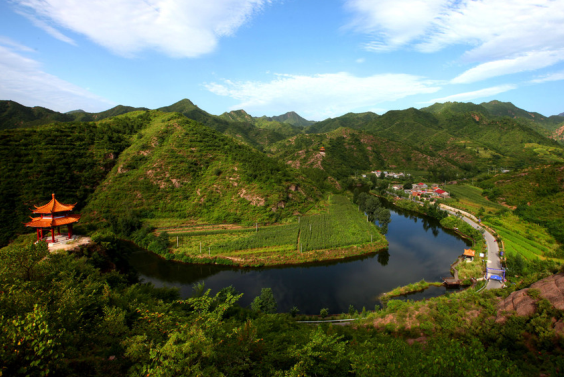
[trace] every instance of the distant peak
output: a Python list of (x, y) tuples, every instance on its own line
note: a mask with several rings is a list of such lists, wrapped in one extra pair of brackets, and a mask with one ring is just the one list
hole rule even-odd
[(176, 103), (177, 104), (187, 104), (194, 105), (194, 103), (190, 100), (186, 98), (185, 98), (181, 100)]
[(241, 109), (237, 110), (233, 110), (228, 113), (232, 114), (243, 114), (248, 115), (245, 110)]

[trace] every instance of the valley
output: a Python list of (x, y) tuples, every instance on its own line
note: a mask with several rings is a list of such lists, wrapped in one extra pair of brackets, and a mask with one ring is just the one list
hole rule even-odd
[[(36, 334), (25, 327), (29, 320), (67, 334), (81, 328), (85, 335), (56, 335), (45, 341), (65, 356), (65, 367), (77, 371), (84, 355), (119, 356), (120, 373), (144, 362), (136, 352), (150, 340), (164, 345), (170, 334), (185, 336), (173, 323), (193, 332), (201, 320), (215, 325), (199, 328), (199, 334), (214, 341), (206, 346), (235, 363), (248, 358), (286, 371), (298, 357), (287, 354), (320, 338), (331, 356), (343, 351), (343, 368), (363, 376), (358, 359), (376, 357), (397, 366), (408, 355), (425, 361), (430, 355), (450, 360), (452, 347), (474, 367), (487, 362), (512, 375), (560, 371), (563, 313), (553, 301), (554, 293), (535, 288), (564, 270), (564, 148), (554, 135), (564, 124), (564, 116), (547, 117), (496, 101), (481, 104), (443, 103), (420, 109), (346, 115), (318, 122), (307, 121), (294, 112), (275, 117), (254, 117), (241, 110), (213, 116), (186, 99), (172, 105), (153, 110), (122, 106), (97, 114), (76, 111), (63, 114), (40, 108), (27, 108), (10, 101), (0, 102), (0, 243), (3, 260), (0, 281), (6, 288), (0, 296), (4, 318), (20, 318), (4, 326), (6, 334), (25, 333), (31, 340)], [(53, 192), (62, 203), (75, 203), (82, 217), (75, 231), (93, 240), (69, 252), (49, 253), (46, 243), (38, 243), (25, 225), (33, 206), (43, 205)], [(469, 214), (495, 237), (506, 279), (503, 289), (486, 289), (487, 248), (480, 230), (441, 210), (442, 205)], [(323, 322), (316, 330), (295, 320), (355, 319), (355, 326), (339, 329)], [(514, 300), (515, 293), (532, 299), (525, 317), (503, 312)], [(466, 290), (449, 290), (436, 285), (454, 272)], [(474, 259), (451, 266), (467, 247), (473, 251)], [(440, 188), (445, 195), (413, 190), (418, 185)], [(82, 348), (83, 336), (97, 339), (88, 352)], [(231, 371), (214, 357), (202, 360)], [(107, 335), (95, 335), (105, 325), (110, 329)], [(387, 346), (398, 350), (398, 356), (389, 356)], [(283, 368), (266, 353), (282, 358)], [(55, 357), (45, 365), (58, 365)], [(242, 359), (232, 353), (238, 348)]]

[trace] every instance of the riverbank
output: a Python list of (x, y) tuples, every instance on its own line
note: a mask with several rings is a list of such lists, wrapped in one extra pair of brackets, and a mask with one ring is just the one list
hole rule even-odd
[(345, 248), (301, 252), (297, 251), (280, 253), (275, 251), (271, 252), (267, 252), (263, 250), (248, 250), (244, 253), (220, 256), (202, 254), (201, 256), (197, 256), (177, 255), (170, 253), (163, 255), (154, 252), (154, 254), (166, 260), (189, 264), (205, 264), (222, 265), (238, 267), (264, 267), (286, 265), (290, 266), (303, 264), (341, 260), (360, 256), (377, 254), (387, 249), (387, 243), (375, 243), (369, 245), (353, 246)]
[(376, 253), (386, 249), (388, 245), (386, 238), (373, 223), (367, 221), (366, 217), (347, 197), (340, 195), (333, 195), (328, 198), (325, 213), (296, 217), (294, 223), (270, 225), (266, 226), (259, 224), (252, 228), (233, 228), (198, 231), (190, 231), (168, 234), (169, 248), (161, 252), (160, 257), (185, 263), (229, 265), (243, 267), (258, 267), (282, 265), (293, 265), (336, 260)]
[(441, 282), (428, 282), (424, 280), (424, 279), (416, 283), (405, 285), (407, 286), (398, 287), (389, 292), (384, 293), (378, 297), (380, 301), (384, 302), (392, 298), (409, 294), (414, 293), (421, 292), (427, 289), (432, 286), (441, 286), (444, 284)]

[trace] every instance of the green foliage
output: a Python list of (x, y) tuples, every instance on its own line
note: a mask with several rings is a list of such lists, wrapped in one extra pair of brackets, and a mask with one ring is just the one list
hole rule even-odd
[(48, 376), (59, 364), (65, 355), (61, 352), (62, 346), (61, 340), (64, 335), (64, 329), (56, 329), (49, 323), (47, 310), (35, 304), (32, 311), (9, 319), (0, 315), (0, 343), (0, 360), (2, 360), (2, 373), (8, 375), (28, 375)]
[[(309, 199), (317, 199), (318, 191), (289, 167), (207, 127), (189, 120), (178, 114), (155, 113), (155, 117), (147, 128), (143, 130), (141, 138), (134, 141), (128, 149), (123, 152), (117, 162), (117, 168), (112, 170), (103, 185), (96, 191), (84, 212), (83, 221), (98, 223), (104, 220), (119, 234), (127, 234), (139, 229), (138, 220), (163, 218), (176, 219), (200, 218), (208, 222), (273, 222), (288, 216), (310, 204)], [(297, 192), (290, 190), (291, 186), (301, 188)]]
[(346, 345), (339, 336), (326, 334), (319, 326), (316, 331), (312, 332), (309, 341), (304, 345), (290, 346), (289, 355), (297, 362), (283, 375), (288, 376), (346, 376), (348, 371), (348, 366), (346, 360)]
[(481, 232), (470, 225), (461, 219), (460, 219), (455, 216), (450, 216), (445, 218), (440, 222), (443, 227), (450, 229), (456, 228), (459, 232), (471, 238), (474, 243), (482, 242), (483, 237)]
[(327, 317), (329, 313), (328, 309), (326, 308), (322, 308), (320, 311), (320, 317), (323, 318)]
[[(537, 302), (538, 312), (530, 317), (510, 317), (504, 326), (485, 319), (494, 316), (497, 300), (493, 292), (476, 293), (472, 290), (419, 303), (392, 300), (381, 313), (367, 314), (371, 322), (393, 314), (398, 322), (390, 323), (387, 331), (376, 331), (369, 326), (347, 327), (326, 325), (316, 326), (300, 325), (288, 314), (257, 314), (237, 306), (240, 295), (231, 287), (224, 288), (213, 298), (202, 284), (198, 294), (187, 300), (178, 300), (178, 290), (167, 288), (158, 289), (149, 284), (132, 284), (115, 272), (104, 273), (90, 262), (92, 255), (86, 252), (52, 254), (39, 260), (41, 244), (34, 250), (23, 242), (0, 250), (2, 261), (18, 249), (25, 266), (34, 265), (31, 281), (20, 264), (2, 269), (0, 304), (0, 354), (3, 375), (83, 375), (86, 369), (90, 375), (110, 376), (183, 375), (283, 376), (348, 375), (370, 376), (375, 375), (419, 376), (436, 375), (538, 375), (542, 373), (557, 374), (561, 351), (554, 347), (553, 319), (562, 320), (562, 314), (542, 298)], [(95, 235), (97, 252), (109, 256), (100, 247), (120, 248), (112, 234), (101, 232)], [(415, 312), (420, 314), (411, 317), (413, 330), (405, 330), (400, 320)], [(408, 344), (405, 340), (420, 336), (425, 332), (424, 345)], [(469, 324), (467, 313), (472, 310), (484, 312)], [(537, 296), (534, 290), (528, 290), (530, 296)], [(523, 338), (523, 330), (532, 335)], [(262, 300), (272, 303), (272, 297)]]
[(44, 264), (39, 263), (49, 255), (47, 243), (43, 242), (34, 244), (31, 243), (26, 246), (19, 246), (15, 245), (5, 248), (2, 255), (2, 263), (0, 267), (0, 282), (3, 284), (19, 281), (28, 282), (40, 280), (46, 273)]
[(359, 194), (355, 203), (359, 205), (359, 209), (367, 215), (368, 221), (373, 222), (378, 221), (379, 227), (383, 234), (387, 233), (387, 227), (391, 221), (391, 217), (390, 210), (382, 206), (380, 200), (375, 197), (364, 192)]
[(277, 304), (273, 294), (271, 288), (262, 288), (260, 296), (256, 297), (251, 304), (252, 310), (263, 313), (268, 314), (276, 313), (277, 309)]
[(0, 131), (0, 175), (4, 178), (0, 179), (0, 190), (2, 197), (0, 204), (0, 245), (4, 245), (18, 233), (22, 233), (27, 230), (22, 224), (28, 221), (31, 214), (29, 208), (35, 205), (44, 205), (54, 192), (61, 203), (77, 203), (75, 210), (80, 211), (85, 205), (94, 191), (114, 165), (119, 154), (130, 145), (130, 137), (146, 126), (151, 120), (151, 113), (143, 113), (136, 116), (117, 118), (99, 123), (68, 123), (46, 126), (34, 129), (19, 129)]
[(295, 316), (299, 313), (299, 309), (295, 306), (294, 306), (290, 309), (290, 313), (292, 317), (297, 317)]

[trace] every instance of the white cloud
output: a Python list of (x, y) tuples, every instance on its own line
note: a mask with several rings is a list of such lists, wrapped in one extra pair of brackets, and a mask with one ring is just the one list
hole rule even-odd
[(232, 35), (237, 29), (245, 23), (270, 0), (147, 0), (143, 1), (129, 0), (82, 1), (68, 0), (14, 0), (18, 5), (19, 11), (27, 14), (41, 24), (37, 24), (58, 38), (67, 38), (50, 24), (85, 35), (95, 42), (122, 56), (130, 56), (146, 49), (159, 51), (173, 57), (196, 57), (214, 50), (220, 37)]
[(7, 47), (0, 45), (0, 98), (4, 100), (12, 100), (27, 106), (42, 106), (54, 110), (64, 112), (79, 109), (95, 112), (104, 110), (116, 105), (115, 104), (84, 89), (47, 73), (42, 70), (41, 65), (37, 61), (23, 56)]
[(226, 79), (223, 83), (210, 83), (205, 85), (207, 89), (218, 95), (230, 97), (240, 102), (231, 109), (242, 109), (256, 113), (275, 113), (293, 110), (310, 119), (317, 120), (338, 116), (344, 113), (372, 108), (377, 104), (400, 99), (411, 95), (437, 92), (440, 88), (439, 83), (416, 76), (404, 74), (383, 74), (366, 77), (357, 77), (345, 72), (330, 74), (320, 74), (312, 76), (306, 76), (283, 74), (278, 74), (275, 79), (269, 82), (234, 82)]
[(347, 26), (359, 32), (371, 35), (375, 40), (366, 44), (366, 49), (374, 51), (387, 51), (395, 49), (416, 39), (427, 32), (433, 25), (433, 21), (450, 1), (444, 0), (382, 0), (378, 1), (368, 0), (347, 0), (344, 7), (353, 14), (353, 21)]
[[(534, 55), (555, 55), (564, 49), (564, 1), (558, 0), (385, 0), (378, 1), (365, 0), (346, 0), (345, 7), (353, 13), (353, 20), (350, 26), (355, 30), (369, 35), (373, 39), (364, 46), (367, 50), (381, 52), (394, 50), (405, 47), (428, 53), (436, 52), (448, 46), (463, 45), (469, 47), (462, 57), (463, 61), (469, 63), (495, 63), (488, 66), (479, 66), (468, 72), (468, 76), (472, 75), (478, 80), (478, 73), (488, 71), (484, 78), (503, 73), (510, 73), (532, 70), (554, 64), (558, 59), (549, 59), (551, 64), (533, 64)], [(507, 66), (514, 72), (507, 72), (496, 67)], [(523, 64), (523, 68), (519, 68), (519, 64)]]
[(514, 58), (498, 60), (481, 64), (466, 71), (452, 80), (451, 83), (470, 83), (486, 79), (503, 75), (527, 71), (531, 71), (550, 66), (560, 61), (564, 60), (564, 49), (559, 51), (537, 51), (529, 52)]
[(463, 93), (435, 99), (429, 101), (426, 103), (434, 103), (438, 102), (440, 103), (444, 102), (455, 101), (462, 102), (469, 101), (480, 98), (493, 96), (510, 90), (516, 89), (518, 87), (515, 85), (500, 85), (475, 91)]
[(557, 81), (564, 80), (564, 71), (560, 71), (562, 72), (557, 72), (540, 77), (536, 79), (531, 80), (530, 82), (533, 83), (541, 83), (553, 81)]
[(33, 15), (20, 9), (16, 12), (29, 19), (35, 26), (40, 28), (55, 38), (69, 44), (76, 45), (75, 41), (62, 33), (44, 21), (37, 18)]
[(27, 52), (34, 52), (34, 50), (18, 42), (17, 42), (10, 38), (4, 36), (0, 36), (0, 45), (8, 46), (9, 47), (15, 50)]
[(356, 63), (359, 63), (360, 64), (365, 62), (365, 59), (363, 58), (358, 58), (357, 60), (356, 58)]

